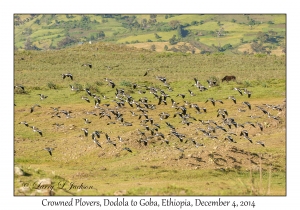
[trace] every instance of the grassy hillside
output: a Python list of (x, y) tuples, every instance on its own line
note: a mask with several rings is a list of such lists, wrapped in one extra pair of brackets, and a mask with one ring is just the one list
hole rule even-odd
[[(14, 155), (14, 164), (20, 167), (26, 172), (26, 176), (15, 175), (15, 195), (37, 195), (41, 193), (33, 183), (42, 178), (50, 178), (54, 187), (53, 192), (57, 195), (286, 195), (286, 120), (285, 116), (286, 80), (286, 57), (262, 54), (248, 55), (236, 55), (220, 53), (205, 54), (177, 53), (165, 52), (161, 53), (104, 42), (98, 42), (52, 51), (15, 51), (14, 60)], [(156, 88), (158, 97), (165, 93), (169, 95), (164, 103), (159, 104), (159, 100), (149, 89)], [(102, 147), (99, 147), (93, 142), (92, 131), (101, 131), (100, 138), (96, 137)], [(245, 88), (253, 93), (249, 99), (244, 92), (241, 96), (235, 88)], [(71, 183), (78, 185), (92, 186), (91, 189), (68, 189)], [(236, 75), (236, 81), (220, 82), (225, 75)], [(233, 118), (238, 123), (237, 127), (224, 124), (226, 118)], [(172, 133), (166, 122), (174, 126), (177, 133), (183, 135), (181, 140)], [(101, 99), (99, 107), (95, 107), (94, 99), (85, 89)], [(195, 77), (208, 90), (200, 91), (195, 85)], [(184, 106), (191, 117), (183, 120), (180, 115)], [(219, 126), (224, 127), (226, 131), (217, 128), (215, 124), (203, 124), (202, 121), (213, 120)], [(240, 134), (242, 130), (247, 130), (252, 143)], [(199, 112), (189, 104), (197, 104), (200, 108), (207, 108), (205, 113), (203, 109)], [(169, 119), (159, 117), (160, 113), (170, 113)], [(229, 116), (218, 114), (220, 109), (226, 109)], [(207, 80), (216, 81), (216, 86), (209, 87)], [(63, 79), (62, 74), (73, 74), (73, 81), (68, 77)], [(34, 126), (42, 131), (42, 136), (30, 127)], [(109, 136), (116, 147), (106, 140), (105, 133)], [(214, 106), (208, 99), (222, 100), (223, 103), (216, 101)], [(54, 148), (51, 156), (44, 148)], [(247, 101), (253, 106), (250, 110), (243, 102)], [(229, 134), (237, 143), (225, 139)], [(88, 128), (88, 136), (84, 135), (82, 128)], [(167, 84), (160, 81), (159, 77), (166, 78)], [(72, 92), (70, 85), (80, 89)], [(229, 96), (236, 97), (236, 104), (231, 100)], [(115, 83), (115, 87), (110, 86), (109, 79)], [(125, 92), (116, 97), (117, 90)], [(49, 96), (42, 100), (38, 94)], [(194, 91), (195, 96), (190, 95), (188, 90)], [(30, 113), (31, 107), (36, 104), (34, 111)], [(92, 64), (92, 69), (82, 64)], [(171, 98), (178, 104), (172, 106)], [(257, 141), (264, 142), (265, 146), (259, 145)], [(269, 113), (264, 115), (260, 107)], [(92, 122), (86, 125), (84, 118)], [(119, 117), (114, 116), (116, 112), (121, 113)], [(65, 187), (59, 187), (61, 183), (66, 183)], [(131, 107), (128, 101), (135, 101)], [(146, 118), (153, 118), (153, 124)], [(261, 131), (257, 123), (264, 127)], [(90, 102), (85, 101), (82, 97), (88, 98)], [(117, 104), (123, 101), (125, 106)], [(132, 152), (123, 149), (130, 148)], [(70, 111), (69, 117), (65, 112)], [(206, 136), (205, 131), (211, 133)], [(133, 83), (138, 85), (135, 89)], [(208, 130), (214, 128), (215, 132)]]
[[(58, 49), (76, 45), (89, 41), (96, 42), (102, 41), (127, 45), (132, 45), (145, 48), (160, 51), (199, 53), (204, 53), (223, 52), (227, 54), (249, 54), (253, 53), (284, 54), (286, 46), (285, 42), (286, 34), (286, 16), (279, 14), (265, 14), (261, 15), (251, 14), (247, 15), (239, 14), (228, 15), (220, 14), (185, 14), (179, 15), (165, 14), (148, 14), (92, 15), (86, 14), (82, 15), (78, 14), (44, 14), (42, 15), (14, 14), (15, 34), (15, 48), (19, 50), (26, 49), (46, 50), (49, 49)], [(167, 49), (159, 47), (157, 42), (172, 44)], [(180, 48), (178, 44), (183, 42), (191, 45), (189, 48)], [(249, 44), (249, 48), (245, 49), (245, 44)], [(152, 45), (158, 45), (156, 50)]]

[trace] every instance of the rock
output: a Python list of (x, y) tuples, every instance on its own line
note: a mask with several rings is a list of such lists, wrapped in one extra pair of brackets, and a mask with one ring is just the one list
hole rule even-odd
[(55, 195), (54, 191), (47, 189), (39, 189), (37, 190), (33, 193), (30, 195), (39, 195), (50, 196), (54, 196)]
[(119, 196), (126, 195), (127, 191), (125, 190), (122, 190), (114, 192), (114, 195)]
[(38, 180), (37, 185), (42, 186), (50, 186), (51, 184), (52, 183), (50, 178), (46, 178)]
[(25, 174), (23, 170), (19, 167), (15, 166), (14, 169), (14, 173), (19, 176), (24, 176)]
[(30, 190), (30, 188), (28, 187), (20, 187), (18, 190), (19, 193), (24, 193), (25, 194), (29, 192)]

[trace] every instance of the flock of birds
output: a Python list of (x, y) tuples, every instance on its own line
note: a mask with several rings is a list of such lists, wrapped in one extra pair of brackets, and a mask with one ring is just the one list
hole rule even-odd
[[(195, 147), (204, 146), (203, 142), (198, 141), (199, 136), (203, 139), (212, 139), (228, 141), (232, 143), (237, 143), (236, 139), (240, 137), (245, 139), (251, 143), (254, 142), (248, 132), (251, 127), (257, 129), (257, 132), (264, 132), (264, 126), (260, 120), (265, 116), (280, 123), (282, 119), (275, 115), (271, 114), (270, 110), (283, 111), (284, 105), (273, 105), (269, 104), (253, 105), (248, 102), (244, 98), (250, 99), (253, 93), (246, 88), (236, 88), (232, 89), (232, 94), (221, 99), (208, 98), (203, 101), (201, 106), (197, 103), (191, 103), (187, 101), (187, 98), (196, 96), (202, 92), (219, 85), (215, 80), (206, 80), (208, 85), (203, 85), (197, 78), (193, 78), (193, 84), (186, 90), (182, 86), (181, 93), (175, 94), (173, 89), (169, 83), (167, 78), (162, 76), (155, 76), (159, 83), (154, 85), (156, 87), (134, 84), (129, 88), (143, 97), (135, 98), (129, 94), (127, 90), (119, 88), (114, 81), (108, 78), (103, 78), (106, 83), (115, 91), (113, 96), (99, 95), (93, 92), (88, 88), (81, 89), (73, 85), (69, 85), (72, 91), (78, 92), (85, 91), (86, 95), (80, 97), (87, 102), (93, 110), (85, 114), (90, 115), (98, 116), (100, 120), (105, 121), (107, 126), (114, 124), (122, 126), (132, 126), (137, 123), (140, 124), (141, 128), (133, 129), (133, 133), (137, 136), (135, 140), (142, 145), (147, 146), (151, 142), (155, 142), (159, 141), (168, 145), (172, 142), (176, 142), (174, 148), (182, 152), (185, 151), (178, 145), (190, 142)], [(118, 149), (118, 144), (105, 132), (98, 130), (90, 132), (88, 125), (93, 123), (87, 116), (82, 119), (83, 125), (80, 129), (85, 137), (91, 136), (91, 140), (95, 143), (96, 147), (103, 148), (103, 144), (100, 141), (100, 136), (104, 135), (107, 143)], [(232, 107), (236, 106), (237, 113), (241, 113), (250, 112), (254, 109), (261, 111), (261, 115), (248, 115), (249, 121), (240, 124), (239, 119), (234, 119), (227, 110), (223, 106), (224, 102), (224, 98), (227, 103), (232, 103)], [(63, 110), (58, 107), (51, 107), (52, 111), (51, 118), (74, 118), (73, 110)], [(195, 131), (198, 132), (198, 136), (192, 136), (190, 131), (183, 133), (178, 130), (180, 123), (184, 126), (188, 126), (195, 125)], [(25, 120), (18, 124), (23, 124), (43, 137), (43, 132), (35, 126), (30, 126)], [(204, 116), (212, 110), (217, 108), (216, 118), (203, 120)], [(70, 81), (74, 80), (73, 74), (69, 73), (61, 74), (63, 80), (69, 79)], [(34, 112), (37, 108), (41, 109), (40, 104), (34, 104), (30, 109), (30, 113)], [(51, 100), (51, 98), (43, 94), (38, 94), (41, 100)], [(52, 156), (54, 148), (46, 146), (45, 150)], [(172, 125), (169, 120), (173, 118), (179, 119), (178, 124)], [(132, 149), (126, 146), (121, 146), (123, 150), (133, 153)], [(264, 141), (255, 141), (255, 143), (264, 147), (266, 146)], [(148, 69), (144, 75), (145, 78), (155, 69)], [(170, 131), (166, 133), (160, 130), (164, 125)], [(17, 85), (13, 88), (20, 88), (25, 91), (24, 85)], [(136, 122), (130, 122), (124, 117), (130, 113), (130, 120)], [(117, 136), (118, 142), (123, 142), (121, 134)], [(169, 107), (166, 111), (159, 112), (157, 109), (163, 110), (164, 107)], [(81, 64), (92, 69), (92, 64)], [(147, 92), (151, 93), (149, 97), (142, 96), (148, 93)], [(239, 102), (239, 95), (242, 96), (242, 102)], [(157, 88), (158, 84), (162, 84), (162, 88)], [(103, 100), (111, 102), (103, 104)], [(118, 130), (118, 127), (109, 128)], [(201, 115), (201, 119), (196, 118)], [(55, 125), (60, 126), (56, 122)]]

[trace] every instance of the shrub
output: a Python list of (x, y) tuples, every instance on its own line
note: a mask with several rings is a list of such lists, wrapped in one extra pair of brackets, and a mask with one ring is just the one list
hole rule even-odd
[(122, 86), (131, 87), (132, 86), (131, 82), (123, 80), (120, 84)]
[(244, 87), (251, 87), (251, 83), (248, 81), (244, 81), (243, 83)]
[(48, 82), (47, 85), (50, 89), (57, 89), (57, 85), (52, 82)]
[(88, 88), (92, 93), (95, 92), (99, 92), (98, 88), (95, 86), (88, 83), (86, 83), (85, 88)]
[(95, 84), (99, 86), (103, 86), (104, 84), (104, 83), (100, 81), (96, 81)]

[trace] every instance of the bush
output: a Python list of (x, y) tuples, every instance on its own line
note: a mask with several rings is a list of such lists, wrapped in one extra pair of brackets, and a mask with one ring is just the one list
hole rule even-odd
[(123, 80), (120, 84), (122, 86), (131, 87), (132, 86), (131, 82)]
[(251, 87), (251, 83), (248, 81), (244, 81), (243, 83), (244, 87)]
[(100, 81), (96, 81), (95, 84), (99, 86), (103, 86), (104, 84), (104, 83)]
[(85, 86), (85, 88), (88, 88), (93, 94), (93, 92), (97, 92), (98, 94), (99, 91), (97, 87), (88, 83), (86, 83)]
[(50, 89), (57, 89), (57, 85), (52, 82), (48, 82), (47, 85)]
[(63, 39), (59, 42), (58, 41), (57, 46), (61, 48), (64, 47), (69, 46), (78, 42), (78, 39), (71, 37), (67, 36), (67, 37)]

